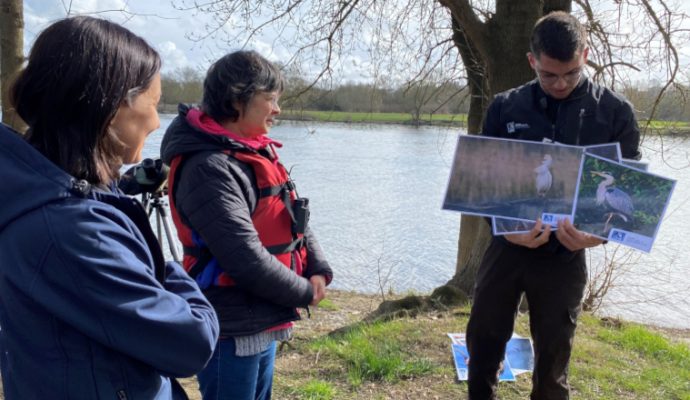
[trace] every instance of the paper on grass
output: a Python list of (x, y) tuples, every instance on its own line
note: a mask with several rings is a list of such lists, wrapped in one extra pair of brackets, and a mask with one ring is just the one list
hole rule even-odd
[[(516, 376), (533, 370), (534, 359), (531, 340), (514, 334), (507, 344), (505, 356), (503, 362), (503, 368), (500, 372), (499, 381), (515, 381)], [(456, 372), (459, 380), (464, 381), (468, 379), (468, 367), (470, 359), (465, 340), (465, 333), (448, 333), (452, 343), (451, 347), (455, 365)]]

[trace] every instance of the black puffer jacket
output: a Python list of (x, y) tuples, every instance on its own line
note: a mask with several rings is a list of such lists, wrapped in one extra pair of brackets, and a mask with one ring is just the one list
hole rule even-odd
[[(488, 108), (481, 133), (486, 136), (535, 141), (541, 141), (545, 138), (564, 144), (584, 146), (598, 144), (620, 142), (622, 157), (630, 159), (639, 159), (639, 129), (631, 105), (623, 96), (584, 78), (567, 98), (559, 101), (548, 97), (544, 92), (536, 79), (519, 87), (497, 94)], [(535, 250), (550, 253), (560, 253), (567, 257), (573, 256), (552, 234), (548, 242)], [(495, 238), (508, 246), (515, 246), (506, 241), (502, 235)]]
[(287, 268), (262, 246), (251, 219), (251, 215), (256, 206), (258, 195), (255, 176), (251, 167), (221, 152), (227, 149), (241, 150), (246, 148), (241, 144), (221, 135), (208, 134), (189, 125), (186, 119), (187, 107), (181, 104), (179, 113), (167, 130), (161, 146), (161, 157), (168, 165), (177, 155), (184, 155), (184, 160), (177, 175), (174, 190), (175, 205), (182, 221), (200, 235), (218, 261), (221, 268), (233, 278), (235, 286), (224, 287), (212, 286), (203, 291), (217, 312), (222, 336), (237, 336), (253, 334), (283, 323), (299, 319), (295, 307), (306, 307), (313, 298), (312, 286), (308, 278), (314, 275), (323, 275), (329, 283), (332, 278), (332, 272), (313, 233), (308, 229), (304, 236), (307, 249), (307, 267), (302, 278)]

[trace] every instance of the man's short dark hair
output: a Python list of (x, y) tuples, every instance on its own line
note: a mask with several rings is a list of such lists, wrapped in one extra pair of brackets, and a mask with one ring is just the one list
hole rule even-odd
[(46, 28), (36, 39), (29, 54), (27, 66), (21, 71), (10, 90), (10, 100), (20, 116), (30, 126), (25, 137), (29, 142), (56, 165), (78, 179), (84, 179), (93, 184), (107, 183), (118, 177), (122, 159), (121, 154), (122, 144), (109, 127), (119, 108), (148, 88), (159, 71), (161, 63), (158, 53), (141, 38), (120, 25), (106, 20), (85, 16), (78, 16), (61, 20)]
[[(258, 92), (282, 92), (284, 88), (284, 80), (278, 68), (255, 51), (237, 51), (226, 55), (215, 62), (209, 69), (204, 81), (204, 91), (201, 106), (202, 111), (209, 115), (218, 122), (235, 121), (239, 118), (241, 110), (246, 107), (254, 95)], [(241, 109), (236, 109), (237, 104)]]
[(537, 58), (544, 54), (549, 57), (564, 62), (569, 62), (576, 56), (583, 52), (587, 41), (587, 35), (585, 27), (573, 16), (563, 11), (554, 11), (544, 16), (537, 21), (533, 30), (530, 42), (531, 51)]

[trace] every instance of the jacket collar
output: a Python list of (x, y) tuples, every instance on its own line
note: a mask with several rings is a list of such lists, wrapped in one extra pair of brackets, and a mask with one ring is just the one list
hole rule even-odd
[(237, 142), (255, 151), (263, 149), (269, 146), (283, 147), (281, 143), (265, 135), (258, 136), (249, 138), (241, 136), (234, 132), (229, 131), (217, 122), (209, 115), (198, 109), (189, 109), (186, 115), (187, 122), (192, 126), (209, 134), (223, 136), (228, 138), (233, 141)]

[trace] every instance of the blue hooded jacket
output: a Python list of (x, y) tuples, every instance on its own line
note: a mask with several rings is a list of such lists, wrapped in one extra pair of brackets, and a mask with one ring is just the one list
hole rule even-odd
[(177, 399), (186, 397), (173, 377), (190, 376), (202, 369), (212, 354), (219, 331), (215, 313), (196, 285), (177, 263), (164, 264), (159, 247), (147, 245), (147, 235), (153, 235), (142, 210), (130, 197), (77, 184), (76, 180), (51, 162), (6, 126), (0, 124), (0, 367), (6, 399)]

